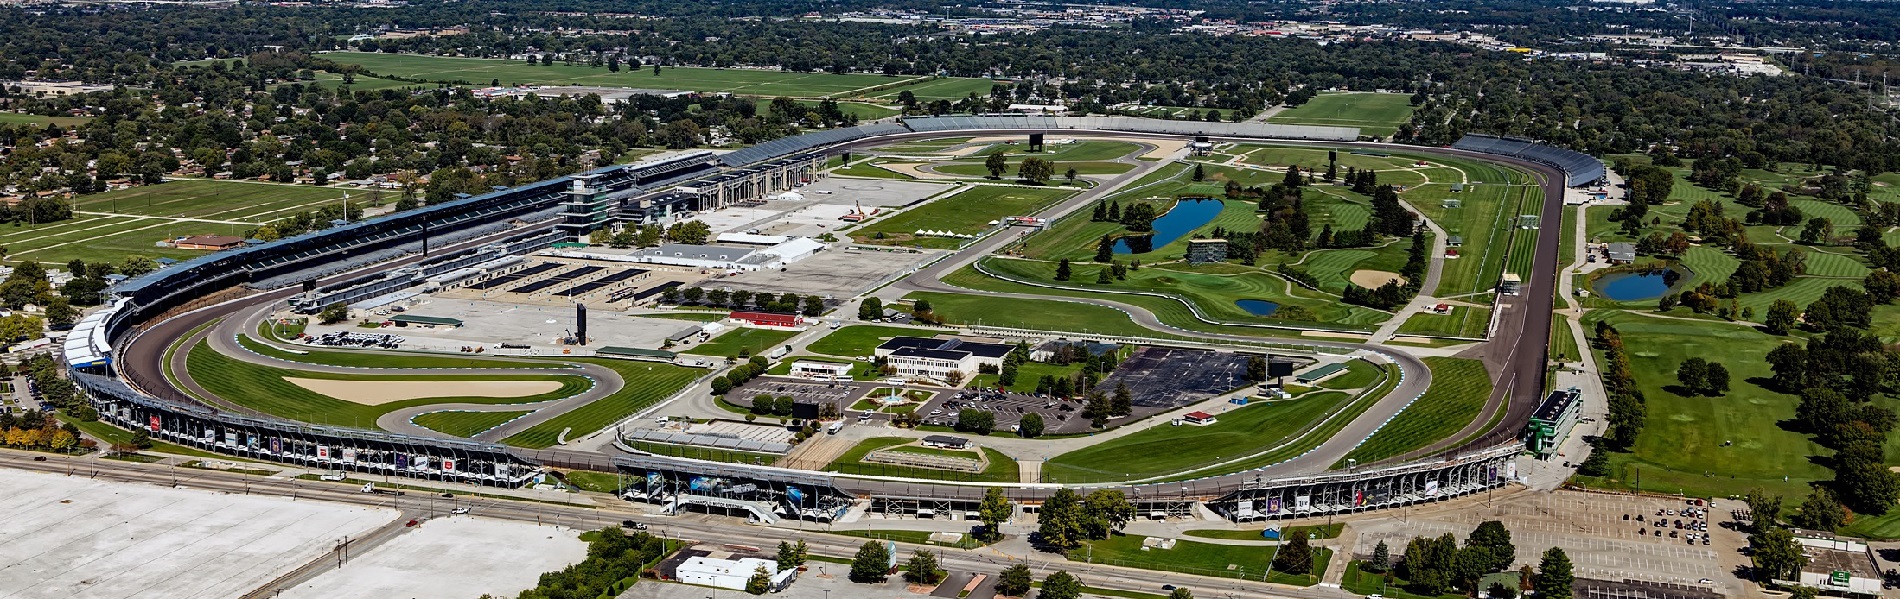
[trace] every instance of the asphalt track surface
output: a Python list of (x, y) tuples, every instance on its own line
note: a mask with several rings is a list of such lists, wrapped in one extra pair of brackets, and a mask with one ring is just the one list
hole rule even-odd
[[(1539, 235), (1531, 280), (1500, 314), (1495, 336), (1476, 351), (1494, 374), (1494, 393), (1477, 419), (1458, 434), (1421, 453), (1442, 452), (1455, 442), (1476, 434), (1502, 408), (1505, 416), (1494, 429), (1455, 449), (1476, 449), (1510, 441), (1525, 424), (1541, 399), (1560, 235)], [(1376, 353), (1401, 367), (1401, 382), (1373, 406), (1310, 453), (1262, 469), (1179, 482), (1126, 486), (1135, 495), (1216, 494), (1260, 478), (1323, 473), (1429, 388), (1432, 374), (1420, 359), (1396, 348), (1325, 340), (1251, 337), (1177, 329), (1163, 323), (1147, 310), (1109, 299), (1063, 297), (1063, 301), (1075, 301), (1111, 307), (1129, 314), (1139, 326), (1160, 332), (1226, 340), (1288, 342)], [(139, 390), (174, 401), (202, 403), (171, 385), (162, 366), (173, 342), (217, 319), (234, 314), (249, 314), (296, 294), (294, 287), (250, 296), (199, 309), (152, 324), (128, 341), (119, 364), (125, 377)], [(1452, 156), (1506, 164), (1535, 173), (1544, 192), (1543, 223), (1560, 223), (1563, 197), (1562, 173), (1548, 166), (1510, 158), (1455, 150), (1387, 144), (1216, 138), (1221, 141), (1392, 150)], [(902, 290), (972, 293), (943, 283), (941, 277), (977, 260), (1009, 242), (1008, 236), (996, 235), (893, 284)], [(848, 491), (890, 493), (899, 488), (912, 495), (927, 491), (938, 496), (980, 496), (982, 486), (910, 481), (872, 481), (839, 477), (838, 485)], [(1051, 220), (1080, 208), (1167, 164), (1154, 160), (1041, 213)], [(553, 466), (611, 469), (609, 457), (600, 453), (553, 449), (517, 453)], [(832, 151), (854, 150), (903, 140), (963, 135), (973, 132), (945, 131), (894, 135), (833, 146)], [(323, 279), (321, 285), (396, 268), (422, 259), (418, 255)], [(1134, 140), (1180, 137), (1126, 132), (1063, 130), (1065, 134)], [(517, 229), (442, 249), (454, 252), (525, 230)], [(1015, 490), (1012, 495), (1033, 497), (1047, 492), (1049, 485), (1035, 485), (1040, 488)], [(560, 400), (558, 408), (536, 423), (585, 402)], [(441, 438), (445, 436), (410, 425), (401, 431)], [(532, 415), (508, 424), (509, 432), (527, 427)], [(1027, 134), (1031, 131), (981, 130), (986, 135)], [(1028, 299), (1050, 299), (1035, 294), (987, 294)], [(249, 359), (265, 357), (240, 349), (235, 355)], [(212, 398), (190, 381), (191, 392)], [(238, 317), (232, 327), (255, 321)], [(309, 371), (313, 366), (299, 363), (293, 367)], [(598, 384), (589, 393), (611, 389)], [(424, 411), (445, 409), (435, 405)]]

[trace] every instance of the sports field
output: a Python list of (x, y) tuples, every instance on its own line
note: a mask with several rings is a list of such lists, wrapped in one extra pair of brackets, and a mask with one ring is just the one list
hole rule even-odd
[(990, 222), (1010, 216), (1024, 216), (1033, 214), (1072, 195), (1074, 191), (1069, 189), (987, 185), (972, 185), (960, 191), (931, 200), (927, 203), (875, 221), (849, 233), (857, 242), (884, 245), (900, 245), (941, 249), (957, 247), (967, 240), (958, 238), (915, 236), (917, 230), (944, 230), (965, 235), (977, 235), (991, 228)]
[[(183, 259), (198, 256), (207, 252), (155, 247), (158, 240), (200, 234), (239, 235), (260, 224), (341, 199), (345, 190), (305, 186), (206, 180), (182, 180), (85, 196), (80, 199), (72, 219), (39, 225), (20, 223), (0, 229), (0, 244), (8, 248), (9, 257), (59, 264), (74, 259), (118, 262), (129, 256), (164, 257)], [(354, 202), (369, 199), (363, 192), (357, 192)]]
[(1299, 586), (1311, 586), (1319, 582), (1331, 558), (1331, 550), (1323, 547), (1314, 547), (1312, 552), (1314, 560), (1309, 574), (1291, 576), (1281, 572), (1270, 572), (1268, 566), (1274, 556), (1274, 547), (1262, 544), (1219, 544), (1182, 540), (1177, 541), (1171, 550), (1152, 550), (1143, 545), (1145, 536), (1116, 534), (1108, 539), (1088, 542), (1086, 549), (1070, 551), (1067, 555), (1070, 561), (1095, 563), (1154, 570), (1170, 571), (1224, 578), (1264, 578), (1269, 582)]
[(1401, 124), (1409, 120), (1414, 109), (1409, 103), (1409, 96), (1405, 94), (1357, 92), (1320, 93), (1306, 103), (1279, 113), (1268, 119), (1268, 123), (1352, 127), (1359, 127), (1361, 135), (1383, 137), (1392, 135)]
[(88, 117), (51, 117), (6, 111), (0, 111), (0, 124), (20, 124), (43, 125), (52, 124), (64, 127), (69, 127), (85, 123), (92, 119)]
[[(726, 69), (687, 67), (663, 67), (657, 76), (650, 66), (613, 72), (604, 67), (553, 65), (528, 65), (526, 61), (357, 52), (334, 52), (321, 55), (338, 63), (359, 65), (374, 74), (487, 87), (498, 80), (501, 85), (581, 85), (729, 93), (769, 97), (784, 96), (805, 98), (848, 97), (873, 91), (894, 98), (906, 88), (922, 99), (961, 99), (980, 82), (982, 94), (989, 93), (989, 80), (935, 80), (925, 77), (892, 77), (874, 74), (799, 73), (759, 69)], [(896, 89), (872, 90), (868, 88), (907, 82), (916, 82)]]
[(1119, 481), (1168, 475), (1243, 457), (1275, 447), (1308, 428), (1345, 404), (1349, 395), (1337, 392), (1322, 392), (1307, 395), (1295, 400), (1276, 402), (1257, 402), (1218, 414), (1217, 423), (1205, 426), (1156, 426), (1057, 456), (1043, 463), (1042, 474), (1046, 481), (1069, 483)]

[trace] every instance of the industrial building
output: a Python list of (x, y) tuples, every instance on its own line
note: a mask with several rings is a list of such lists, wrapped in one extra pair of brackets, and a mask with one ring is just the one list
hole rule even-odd
[(762, 567), (771, 579), (769, 590), (776, 592), (786, 587), (797, 575), (797, 569), (778, 571), (774, 561), (756, 558), (718, 559), (703, 557), (692, 557), (677, 566), (675, 571), (678, 582), (738, 591), (744, 591), (748, 582)]

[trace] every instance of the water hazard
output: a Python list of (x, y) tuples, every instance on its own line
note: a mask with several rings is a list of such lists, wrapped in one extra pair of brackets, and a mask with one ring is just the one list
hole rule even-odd
[(1171, 209), (1152, 223), (1153, 233), (1146, 235), (1131, 235), (1120, 238), (1112, 249), (1115, 254), (1141, 254), (1150, 252), (1157, 247), (1162, 247), (1190, 233), (1211, 221), (1223, 208), (1222, 200), (1202, 198), (1198, 199), (1182, 199)]

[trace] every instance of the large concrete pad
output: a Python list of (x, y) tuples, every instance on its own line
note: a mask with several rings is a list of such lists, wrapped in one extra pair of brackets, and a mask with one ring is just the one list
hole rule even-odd
[(224, 598), (240, 596), (330, 551), (339, 539), (361, 535), (398, 517), (395, 510), (114, 482), (0, 469), (0, 513), (6, 514), (7, 526), (0, 526), (0, 597), (24, 599), (115, 598)]
[(431, 597), (476, 597), (486, 594), (509, 598), (535, 585), (541, 573), (562, 569), (585, 558), (587, 544), (578, 539), (578, 532), (567, 528), (462, 516), (434, 519), (352, 560), (342, 570), (332, 570), (280, 595), (285, 599), (330, 599), (342, 597), (386, 598)]

